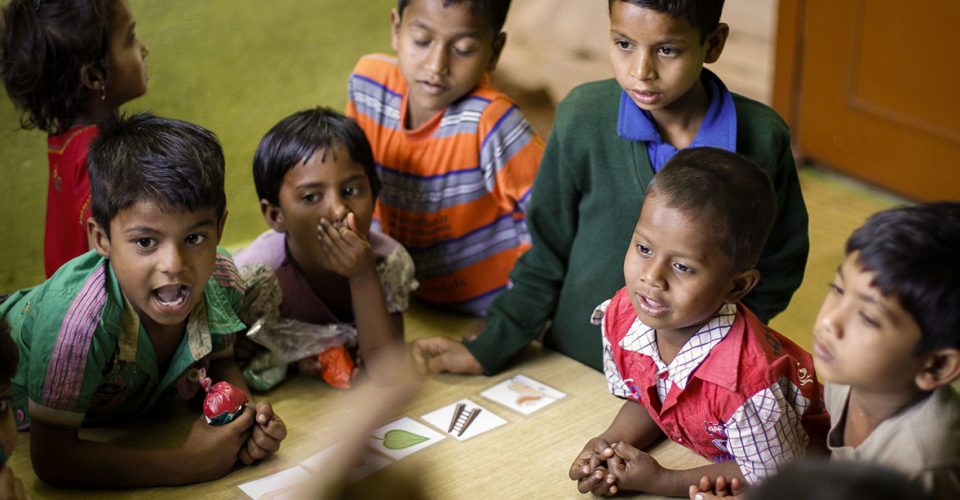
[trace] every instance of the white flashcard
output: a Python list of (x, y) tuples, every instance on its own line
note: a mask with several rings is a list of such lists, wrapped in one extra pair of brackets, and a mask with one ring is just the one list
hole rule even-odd
[(566, 394), (543, 384), (522, 374), (518, 374), (482, 392), (482, 396), (523, 414), (528, 415), (541, 409), (566, 396)]
[(458, 440), (462, 441), (506, 424), (507, 421), (487, 409), (468, 399), (464, 399), (429, 413), (420, 418)]
[[(352, 482), (357, 481), (389, 465), (390, 461), (365, 449), (362, 453), (352, 459), (346, 471), (347, 480)], [(303, 461), (300, 465), (308, 470), (317, 474), (321, 474), (329, 461), (340, 448), (340, 445), (334, 445), (318, 453)]]
[(295, 467), (240, 485), (240, 489), (251, 498), (258, 500), (294, 500), (303, 497), (302, 488), (306, 486), (309, 480), (314, 477), (305, 469), (299, 466)]
[(374, 430), (368, 443), (373, 448), (396, 460), (400, 459), (423, 449), (445, 438), (445, 436), (420, 423), (409, 417), (404, 417), (393, 422)]

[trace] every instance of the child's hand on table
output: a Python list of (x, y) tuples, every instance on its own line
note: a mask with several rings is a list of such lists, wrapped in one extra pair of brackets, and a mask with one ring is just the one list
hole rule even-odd
[(689, 489), (689, 496), (690, 500), (709, 500), (719, 498), (737, 498), (743, 491), (743, 486), (739, 478), (733, 478), (729, 480), (724, 476), (718, 476), (714, 482), (709, 476), (703, 476), (698, 485), (691, 485)]
[(617, 484), (623, 489), (631, 491), (651, 491), (650, 481), (657, 478), (664, 470), (659, 463), (649, 454), (623, 442), (616, 442), (611, 447), (614, 454), (607, 459), (607, 467), (615, 478)]
[(616, 483), (616, 477), (609, 470), (607, 465), (610, 458), (615, 454), (609, 443), (599, 437), (595, 437), (588, 441), (571, 466), (569, 473), (570, 479), (577, 481), (578, 489), (581, 493), (591, 493), (598, 496), (608, 496), (616, 494), (620, 489)]
[(278, 450), (281, 442), (287, 435), (286, 427), (280, 418), (275, 415), (270, 404), (262, 401), (256, 404), (255, 411), (256, 425), (252, 427), (252, 432), (244, 447), (239, 450), (239, 458), (244, 464), (248, 465), (267, 457)]
[(208, 481), (219, 478), (227, 474), (237, 461), (240, 450), (251, 436), (251, 427), (254, 423), (254, 411), (245, 410), (233, 420), (223, 425), (210, 425), (202, 415), (197, 418), (180, 449), (186, 461), (183, 465), (189, 476), (188, 482)]
[(422, 374), (443, 372), (479, 374), (483, 372), (483, 367), (464, 345), (459, 341), (446, 337), (432, 337), (418, 340), (412, 343), (410, 349), (414, 364), (418, 372)]
[(356, 216), (352, 213), (348, 213), (342, 226), (338, 227), (327, 219), (323, 218), (318, 226), (318, 236), (320, 246), (324, 253), (325, 265), (328, 269), (349, 279), (361, 275), (365, 272), (375, 272), (375, 262), (372, 248), (369, 242), (359, 234), (356, 225)]

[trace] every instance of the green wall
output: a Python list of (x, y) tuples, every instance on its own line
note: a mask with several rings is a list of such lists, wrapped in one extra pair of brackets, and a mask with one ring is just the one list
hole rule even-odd
[[(237, 0), (131, 0), (137, 23), (138, 36), (151, 48), (147, 59), (150, 77), (148, 94), (123, 106), (124, 111), (144, 110), (201, 124), (218, 134), (226, 153), (228, 209), (230, 213), (223, 242), (227, 248), (243, 244), (266, 228), (260, 214), (251, 175), (252, 155), (261, 136), (279, 119), (300, 109), (322, 104), (343, 110), (348, 73), (359, 56), (372, 51), (389, 52), (389, 9), (396, 4), (393, 0), (275, 0), (265, 1)], [(45, 136), (42, 132), (18, 130), (17, 112), (0, 89), (0, 214), (0, 293), (31, 285), (43, 279), (42, 249), (46, 189), (48, 173)]]

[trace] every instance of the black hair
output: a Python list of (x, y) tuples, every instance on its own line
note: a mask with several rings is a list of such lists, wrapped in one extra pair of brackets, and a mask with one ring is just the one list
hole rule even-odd
[(858, 262), (864, 270), (876, 274), (872, 284), (886, 296), (896, 298), (905, 311), (910, 314), (921, 330), (921, 339), (915, 350), (915, 355), (943, 348), (960, 348), (960, 240), (960, 202), (939, 202), (886, 210), (875, 214), (851, 235), (846, 244), (846, 253), (859, 252)]
[(764, 500), (768, 499), (793, 500), (932, 500), (919, 485), (915, 484), (900, 472), (883, 465), (847, 460), (808, 459), (787, 464), (775, 475), (745, 490), (744, 495), (748, 500)]
[(109, 40), (117, 0), (12, 0), (2, 11), (2, 45), (0, 49), (0, 74), (9, 97), (21, 111), (20, 124), (21, 128), (37, 128), (51, 134), (63, 133), (83, 110), (88, 93), (81, 79), (81, 67), (89, 65), (92, 71), (106, 75), (109, 64)]
[(755, 162), (740, 154), (712, 147), (682, 149), (657, 172), (649, 186), (647, 195), (663, 196), (668, 206), (693, 215), (717, 236), (719, 246), (731, 259), (733, 272), (737, 273), (755, 267), (774, 222), (776, 207), (776, 195), (770, 178)]
[[(507, 15), (510, 6), (511, 0), (443, 0), (443, 7), (464, 3), (468, 4), (472, 12), (479, 14), (486, 18), (489, 22), (493, 30), (495, 38), (502, 31)], [(398, 0), (398, 14), (402, 18), (404, 9), (409, 5), (409, 0)]]
[(205, 128), (183, 121), (159, 117), (149, 112), (141, 112), (128, 117), (124, 116), (101, 125), (100, 135), (91, 144), (88, 155), (92, 216), (109, 238), (110, 221), (121, 211), (141, 201), (150, 201), (169, 209), (192, 211), (212, 207), (216, 209), (218, 223), (222, 218), (226, 205), (224, 186), (224, 156), (216, 136)]
[(5, 320), (0, 319), (0, 384), (8, 382), (12, 379), (17, 370), (19, 355), (17, 346), (10, 336), (9, 328)]
[(612, 10), (613, 2), (621, 1), (666, 14), (674, 19), (683, 18), (700, 33), (700, 44), (704, 43), (707, 37), (719, 24), (724, 2), (724, 0), (608, 0), (608, 9)]
[(271, 128), (260, 142), (254, 156), (253, 169), (254, 180), (258, 197), (266, 200), (275, 206), (279, 206), (279, 194), (285, 175), (292, 167), (308, 161), (317, 150), (326, 151), (341, 146), (347, 151), (352, 161), (362, 165), (370, 184), (373, 200), (377, 198), (381, 185), (376, 169), (370, 144), (362, 129), (354, 120), (328, 108), (318, 107), (295, 113), (283, 119)]

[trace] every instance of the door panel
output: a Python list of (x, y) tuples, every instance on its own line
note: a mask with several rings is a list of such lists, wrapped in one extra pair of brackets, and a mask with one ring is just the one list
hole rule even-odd
[(906, 3), (893, 0), (857, 0), (853, 1), (807, 0), (800, 3), (800, 8), (781, 10), (781, 15), (799, 15), (801, 42), (793, 44), (798, 48), (799, 84), (793, 93), (795, 115), (794, 131), (799, 148), (806, 156), (885, 188), (919, 200), (960, 199), (960, 68), (955, 59), (960, 52), (960, 40), (954, 30), (960, 23), (960, 2), (927, 0)]

